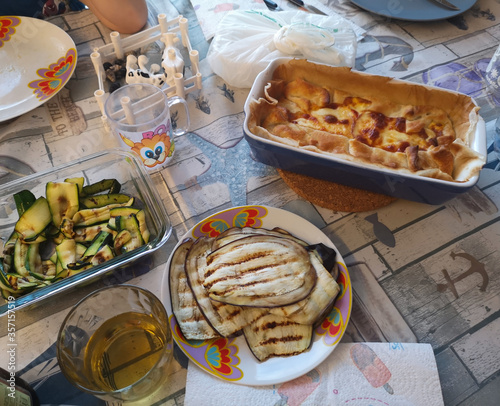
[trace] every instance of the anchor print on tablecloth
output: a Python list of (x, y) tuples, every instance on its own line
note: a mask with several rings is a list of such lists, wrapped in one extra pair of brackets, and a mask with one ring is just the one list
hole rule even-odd
[(456, 277), (452, 279), (446, 269), (441, 270), (447, 283), (442, 283), (437, 285), (437, 290), (440, 292), (444, 292), (449, 289), (452, 292), (456, 299), (458, 299), (459, 295), (457, 290), (455, 284), (468, 277), (476, 273), (480, 274), (482, 278), (482, 282), (480, 288), (479, 288), (481, 292), (485, 292), (489, 281), (489, 277), (486, 271), (484, 263), (479, 262), (476, 258), (469, 254), (465, 253), (457, 253), (451, 252), (450, 255), (453, 259), (460, 257), (464, 258), (470, 262), (470, 268), (462, 273)]

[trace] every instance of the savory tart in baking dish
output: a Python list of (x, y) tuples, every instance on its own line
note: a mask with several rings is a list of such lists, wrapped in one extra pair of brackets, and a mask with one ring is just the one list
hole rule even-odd
[(347, 68), (332, 67), (294, 59), (277, 67), (263, 92), (264, 96), (250, 103), (248, 127), (252, 134), (302, 149), (332, 156), (349, 161), (405, 173), (456, 182), (463, 182), (478, 174), (485, 162), (485, 157), (471, 147), (479, 117), (478, 108), (470, 97), (462, 94), (384, 77), (355, 72)]

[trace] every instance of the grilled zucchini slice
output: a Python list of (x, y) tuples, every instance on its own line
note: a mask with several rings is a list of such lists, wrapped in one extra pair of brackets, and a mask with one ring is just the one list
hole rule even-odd
[(39, 197), (21, 216), (15, 226), (15, 230), (23, 241), (35, 241), (38, 237), (51, 222), (52, 218), (47, 199), (43, 197)]
[(48, 182), (46, 186), (46, 196), (52, 216), (52, 222), (56, 227), (60, 227), (63, 219), (66, 218), (72, 219), (79, 209), (78, 188), (78, 184), (67, 182)]

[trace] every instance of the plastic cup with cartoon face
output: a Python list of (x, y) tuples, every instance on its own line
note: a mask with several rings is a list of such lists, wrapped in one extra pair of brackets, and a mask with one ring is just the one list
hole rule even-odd
[[(175, 149), (174, 137), (181, 136), (187, 132), (190, 124), (188, 106), (184, 99), (176, 96), (168, 98), (162, 90), (150, 84), (128, 84), (112, 92), (107, 99), (104, 107), (111, 129), (118, 137), (122, 147), (135, 153), (142, 159), (144, 165), (148, 170), (153, 171), (166, 167), (173, 157)], [(170, 109), (172, 105), (183, 104), (185, 111), (184, 127), (176, 123), (174, 131)]]

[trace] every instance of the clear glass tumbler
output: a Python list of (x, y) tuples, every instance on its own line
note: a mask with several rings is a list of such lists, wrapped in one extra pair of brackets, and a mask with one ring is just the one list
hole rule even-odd
[(107, 401), (133, 401), (142, 399), (153, 394), (166, 382), (173, 352), (173, 343), (167, 314), (163, 305), (157, 297), (147, 290), (131, 285), (116, 285), (97, 290), (86, 297), (74, 306), (66, 317), (60, 329), (57, 341), (57, 356), (61, 370), (67, 379), (79, 389)]

